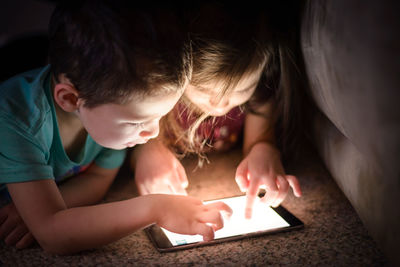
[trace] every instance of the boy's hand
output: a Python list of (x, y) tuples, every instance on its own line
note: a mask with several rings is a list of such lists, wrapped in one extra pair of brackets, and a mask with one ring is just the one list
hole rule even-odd
[(276, 207), (284, 200), (287, 195), (289, 190), (289, 186), (292, 188), (295, 196), (300, 197), (302, 193), (297, 178), (291, 175), (286, 175), (280, 159), (280, 154), (278, 150), (268, 143), (261, 142), (254, 145), (249, 153), (239, 165), (236, 171), (236, 181), (242, 192), (246, 192), (246, 209), (245, 214), (246, 218), (251, 218), (253, 204), (257, 197), (260, 188), (265, 188), (266, 194), (261, 200), (267, 204)]
[(221, 212), (225, 213), (229, 217), (232, 213), (231, 208), (226, 204), (222, 202), (215, 202), (210, 204), (204, 205), (201, 200), (187, 196), (165, 195), (158, 195), (162, 198), (159, 201), (159, 207), (157, 224), (162, 227), (172, 232), (189, 235), (194, 235), (198, 234), (203, 236), (203, 241), (209, 241), (214, 239), (214, 232), (222, 228), (224, 224)]
[(135, 182), (141, 195), (161, 193), (159, 194), (171, 194), (188, 195), (185, 189), (188, 185), (187, 175), (184, 168), (180, 162), (169, 149), (160, 142), (156, 140), (153, 140), (137, 148), (139, 149), (135, 153), (136, 164), (135, 165)]
[(0, 239), (4, 239), (5, 243), (8, 245), (15, 245), (19, 249), (26, 248), (33, 244), (35, 240), (33, 236), (28, 229), (20, 216), (13, 203), (11, 203), (1, 208), (0, 209)]

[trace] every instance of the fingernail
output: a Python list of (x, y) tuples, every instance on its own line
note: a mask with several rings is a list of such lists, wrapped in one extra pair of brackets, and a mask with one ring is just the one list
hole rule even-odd
[(281, 203), (273, 203), (271, 206), (274, 208), (278, 207), (280, 204)]
[(250, 209), (246, 209), (245, 214), (245, 218), (247, 219), (251, 219), (252, 215), (252, 211)]

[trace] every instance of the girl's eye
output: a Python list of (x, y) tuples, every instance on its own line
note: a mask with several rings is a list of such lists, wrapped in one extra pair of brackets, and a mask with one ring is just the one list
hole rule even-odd
[(238, 94), (241, 95), (246, 94), (250, 92), (253, 88), (253, 87), (243, 90), (234, 92)]
[(203, 96), (209, 97), (210, 95), (210, 93), (205, 91), (197, 90), (199, 91), (196, 91), (198, 95)]
[(214, 93), (209, 91), (197, 91), (197, 97), (206, 98), (211, 98), (216, 97)]

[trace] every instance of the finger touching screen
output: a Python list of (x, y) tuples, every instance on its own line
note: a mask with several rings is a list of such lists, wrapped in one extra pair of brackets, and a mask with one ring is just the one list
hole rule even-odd
[[(205, 201), (204, 204), (208, 204), (217, 201), (221, 201), (227, 204), (233, 211), (232, 217), (228, 218), (224, 217), (224, 227), (221, 229), (215, 232), (215, 239), (217, 239), (246, 234), (256, 232), (269, 230), (277, 228), (288, 227), (290, 226), (288, 222), (283, 219), (276, 211), (257, 200), (254, 205), (253, 210), (253, 215), (251, 219), (246, 219), (244, 215), (245, 213), (245, 207), (246, 201), (245, 196), (240, 196), (238, 197), (234, 197), (222, 199), (221, 200)], [(174, 233), (162, 228), (161, 228), (173, 246), (194, 243), (203, 241), (202, 235), (183, 235)]]

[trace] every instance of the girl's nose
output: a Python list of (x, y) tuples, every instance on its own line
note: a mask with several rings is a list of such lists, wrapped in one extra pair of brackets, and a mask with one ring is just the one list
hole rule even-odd
[(159, 120), (155, 121), (150, 124), (146, 125), (144, 129), (141, 131), (139, 135), (143, 138), (149, 139), (157, 137), (159, 133)]
[(215, 97), (211, 97), (209, 101), (212, 107), (213, 106), (215, 108), (224, 108), (228, 106), (229, 104), (229, 97), (225, 97), (221, 99), (222, 98)]

